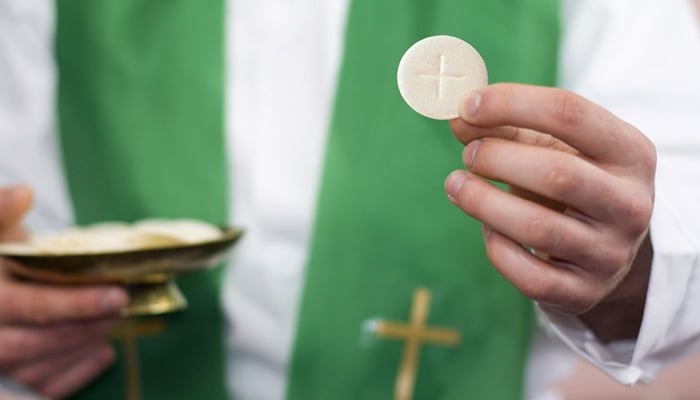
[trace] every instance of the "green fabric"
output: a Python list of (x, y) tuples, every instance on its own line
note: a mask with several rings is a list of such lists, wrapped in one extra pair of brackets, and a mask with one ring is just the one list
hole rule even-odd
[(444, 122), (427, 120), (410, 110), (399, 96), (395, 77), (398, 60), (411, 44), (427, 35), (450, 34), (471, 42), (484, 55), (492, 81), (516, 81), (553, 85), (555, 80), (558, 34), (558, 3), (554, 0), (354, 0), (346, 33), (346, 50), (330, 136), (312, 248), (299, 320), (287, 397), (294, 400), (333, 399), (394, 399), (394, 385), (404, 342), (369, 338), (361, 328), (366, 321), (376, 317), (396, 321), (408, 321), (414, 288), (424, 286), (432, 290), (433, 298), (428, 324), (458, 328), (463, 342), (457, 349), (426, 345), (421, 352), (414, 399), (521, 399), (522, 376), (531, 320), (531, 305), (490, 266), (484, 252), (480, 225), (446, 201), (442, 183), (450, 171), (461, 167), (461, 149)]
[[(219, 224), (226, 221), (226, 182), (223, 135), (223, 1), (175, 0), (56, 0), (58, 18), (56, 46), (59, 74), (59, 114), (65, 165), (78, 224), (109, 220), (129, 221), (145, 217), (196, 218)], [(165, 317), (166, 333), (157, 337), (144, 338), (139, 343), (144, 399), (225, 399), (223, 364), (222, 320), (219, 303), (220, 269), (184, 276), (177, 281), (191, 305), (186, 312)], [(124, 376), (120, 358), (116, 366), (76, 397), (80, 399), (124, 399)]]

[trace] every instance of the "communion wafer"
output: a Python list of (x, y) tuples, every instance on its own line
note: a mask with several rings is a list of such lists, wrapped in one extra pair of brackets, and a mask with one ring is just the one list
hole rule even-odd
[(488, 84), (488, 76), (486, 66), (482, 58), (476, 49), (466, 42), (454, 37), (441, 35), (429, 37), (418, 41), (407, 50), (400, 61), (397, 74), (397, 79), (399, 90), (403, 98), (410, 107), (420, 114), (430, 118), (442, 120), (457, 118), (460, 101), (469, 92), (483, 87)]
[(74, 227), (60, 232), (44, 234), (31, 237), (29, 241), (18, 243), (6, 243), (0, 244), (0, 253), (29, 255), (33, 254), (52, 255), (78, 254), (87, 253), (95, 254), (109, 252), (127, 251), (192, 244), (221, 239), (222, 233), (216, 226), (200, 221), (184, 220), (145, 220), (130, 224), (114, 222), (81, 227)]

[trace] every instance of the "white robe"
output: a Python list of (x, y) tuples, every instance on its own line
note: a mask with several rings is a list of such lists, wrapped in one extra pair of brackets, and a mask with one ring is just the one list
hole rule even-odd
[[(245, 226), (249, 234), (236, 251), (226, 277), (223, 303), (227, 316), (236, 324), (236, 333), (227, 337), (229, 386), (238, 399), (283, 399), (286, 380), (320, 174), (319, 170), (342, 49), (342, 38), (349, 0), (229, 0), (227, 11), (227, 139), (229, 153), (232, 223)], [(601, 346), (574, 318), (547, 320), (547, 328), (565, 340), (571, 347), (626, 384), (652, 376), (681, 352), (700, 347), (700, 321), (693, 312), (700, 304), (700, 210), (700, 189), (691, 183), (700, 179), (700, 36), (688, 0), (564, 0), (560, 84), (599, 102), (642, 130), (656, 142), (659, 153), (657, 199), (651, 229), (655, 255), (643, 327), (637, 342)], [(0, 5), (0, 184), (28, 182), (37, 190), (37, 203), (27, 222), (36, 230), (66, 226), (73, 221), (55, 136), (55, 68), (51, 60), (53, 15), (52, 0), (1, 0)], [(570, 353), (544, 344), (552, 338), (540, 334), (528, 368), (528, 393), (533, 398), (558, 375), (548, 373), (570, 364)]]

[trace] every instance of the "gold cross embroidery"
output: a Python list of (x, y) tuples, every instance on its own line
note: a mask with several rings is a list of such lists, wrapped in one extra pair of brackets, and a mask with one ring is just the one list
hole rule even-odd
[(414, 293), (411, 315), (409, 324), (379, 320), (373, 323), (373, 332), (379, 337), (406, 341), (397, 377), (395, 389), (395, 400), (411, 400), (413, 395), (421, 344), (427, 343), (453, 347), (458, 345), (461, 339), (460, 333), (455, 329), (427, 326), (426, 321), (428, 316), (430, 303), (430, 291), (425, 288), (417, 288)]
[(138, 338), (149, 336), (154, 336), (162, 333), (165, 329), (165, 323), (161, 320), (151, 320), (143, 322), (127, 319), (114, 329), (111, 334), (113, 338), (121, 341), (124, 359), (126, 382), (126, 387), (125, 400), (141, 400), (141, 388), (139, 358), (137, 344)]

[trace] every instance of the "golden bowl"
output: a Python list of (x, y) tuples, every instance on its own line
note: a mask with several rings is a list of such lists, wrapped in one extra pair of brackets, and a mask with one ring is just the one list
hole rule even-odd
[(187, 307), (186, 300), (172, 279), (178, 274), (210, 268), (222, 262), (227, 253), (242, 236), (242, 230), (229, 227), (221, 227), (221, 238), (192, 244), (166, 244), (161, 247), (151, 247), (144, 249), (96, 253), (42, 254), (18, 254), (3, 251), (0, 255), (14, 261), (6, 264), (10, 271), (20, 277), (34, 281), (54, 284), (75, 285), (120, 284), (126, 288), (130, 296), (130, 304), (120, 312), (124, 317), (162, 314), (181, 310)]

